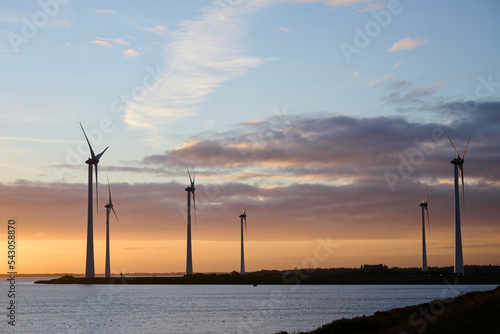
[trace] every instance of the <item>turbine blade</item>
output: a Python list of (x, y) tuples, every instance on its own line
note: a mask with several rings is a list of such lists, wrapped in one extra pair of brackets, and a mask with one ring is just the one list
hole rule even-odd
[(103, 150), (105, 151), (103, 151), (95, 157), (98, 161), (104, 153), (109, 147), (107, 147)]
[(193, 182), (188, 168), (186, 167), (190, 181), (191, 186)]
[(425, 208), (427, 215), (428, 226), (429, 232), (429, 236), (431, 232), (430, 229), (430, 225), (429, 212), (427, 207), (425, 207)]
[(96, 199), (97, 213), (98, 215), (98, 207), (99, 209), (98, 200), (98, 165), (97, 163), (93, 166), (95, 166), (96, 184)]
[(245, 237), (247, 240), (247, 222), (246, 217), (244, 217), (245, 231)]
[(197, 220), (196, 209), (195, 193), (195, 191), (194, 190), (192, 191), (193, 199), (194, 212), (195, 220), (195, 225)]
[(464, 182), (464, 177), (463, 168), (463, 164), (460, 164), (459, 167), (461, 176), (462, 186), (463, 202), (463, 208), (465, 214), (465, 199)]
[(119, 220), (115, 211), (113, 207), (111, 207), (111, 209), (113, 212), (117, 220), (118, 222)]
[(109, 179), (109, 175), (107, 175), (108, 188), (109, 198), (109, 203), (111, 207), (112, 204), (111, 193)]
[(470, 139), (471, 136), (469, 136), (466, 147), (465, 148), (464, 152), (462, 156), (462, 160), (464, 157), (466, 152)]
[(428, 186), (426, 186), (426, 192), (425, 203), (427, 203), (428, 199)]
[(454, 145), (449, 136), (447, 134), (447, 136), (455, 151), (457, 155), (458, 157), (459, 155), (459, 154)]
[(85, 137), (87, 142), (90, 149), (92, 159), (96, 158), (95, 157), (95, 155), (88, 138), (86, 135), (86, 134), (82, 125), (80, 121), (80, 125)]

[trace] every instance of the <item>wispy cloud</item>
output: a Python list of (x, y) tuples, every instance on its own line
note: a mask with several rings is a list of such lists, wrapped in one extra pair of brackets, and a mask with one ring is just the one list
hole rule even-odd
[(359, 77), (361, 74), (361, 72), (357, 71), (359, 72), (354, 72), (352, 75), (353, 78)]
[(77, 143), (78, 141), (63, 140), (47, 139), (36, 138), (18, 137), (14, 137), (0, 136), (0, 141), (21, 141), (28, 142), (49, 143)]
[(61, 25), (69, 29), (70, 27), (71, 29), (71, 25), (69, 21), (60, 19), (59, 20), (55, 20), (54, 23), (54, 24), (59, 25)]
[(129, 45), (130, 43), (125, 41), (121, 38), (109, 38), (97, 37), (97, 39), (91, 43), (93, 43), (104, 47), (111, 48), (112, 48), (114, 44), (116, 46), (121, 45)]
[(387, 74), (378, 79), (370, 81), (369, 86), (370, 86), (374, 85), (379, 84), (393, 77), (395, 75), (393, 74)]
[(385, 4), (380, 2), (377, 2), (373, 3), (368, 3), (364, 9), (357, 10), (356, 12), (366, 12), (378, 10), (382, 9), (387, 8), (387, 4)]
[(278, 32), (289, 32), (290, 30), (289, 28), (283, 27), (279, 27), (275, 28), (275, 31)]
[(401, 66), (402, 63), (400, 62), (396, 62), (393, 66), (394, 70), (395, 69)]
[(156, 34), (161, 35), (165, 34), (168, 30), (168, 27), (165, 25), (157, 25), (149, 28), (145, 28), (146, 31)]
[(94, 40), (96, 41), (92, 41), (92, 43), (105, 47), (110, 48), (112, 48), (112, 45), (110, 43), (100, 40)]
[(128, 49), (124, 51), (123, 52), (123, 57), (131, 59), (136, 58), (140, 56), (140, 53), (132, 49)]
[(156, 88), (147, 92), (138, 102), (127, 106), (125, 121), (130, 127), (157, 130), (164, 124), (196, 114), (200, 104), (224, 82), (246, 75), (249, 69), (257, 67), (270, 60), (244, 55), (242, 45), (242, 39), (249, 16), (271, 2), (270, 0), (243, 2), (230, 8), (231, 15), (224, 15), (223, 20), (216, 8), (208, 8), (204, 10), (204, 14), (199, 20), (183, 22), (170, 43), (163, 48), (164, 64), (164, 74)]
[(391, 46), (391, 48), (386, 52), (398, 52), (404, 50), (408, 50), (416, 48), (421, 45), (427, 42), (427, 40), (426, 39), (405, 37), (407, 38), (405, 38), (400, 40)]
[(338, 7), (342, 6), (343, 7), (347, 7), (355, 5), (361, 3), (366, 3), (372, 1), (370, 0), (292, 0), (293, 2), (298, 3), (321, 3), (334, 7)]
[(440, 81), (435, 84), (424, 87), (414, 87), (414, 84), (412, 82), (404, 81), (396, 81), (390, 85), (391, 93), (390, 95), (382, 98), (383, 100), (394, 103), (400, 104), (407, 103), (422, 102), (419, 100), (424, 97), (427, 97), (433, 94), (441, 87), (445, 85), (445, 81)]
[(102, 10), (96, 10), (97, 13), (102, 14), (114, 14), (118, 12), (117, 10), (104, 9)]

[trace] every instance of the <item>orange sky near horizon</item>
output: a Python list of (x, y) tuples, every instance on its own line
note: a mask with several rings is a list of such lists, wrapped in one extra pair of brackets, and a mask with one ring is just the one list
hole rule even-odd
[[(247, 241), (245, 245), (246, 271), (303, 268), (357, 267), (363, 264), (377, 264), (382, 263), (391, 267), (419, 267), (421, 260), (421, 240), (335, 240), (326, 238), (322, 240), (282, 241)], [(160, 273), (177, 272), (184, 272), (186, 240), (111, 240), (111, 270), (112, 274), (142, 272)], [(85, 266), (85, 240), (45, 240), (41, 241), (17, 239), (17, 272), (26, 274), (43, 273), (64, 273), (83, 274)], [(240, 252), (240, 243), (236, 241), (210, 241), (193, 239), (193, 263), (195, 272), (224, 272), (239, 271)], [(428, 261), (429, 266), (453, 266), (453, 245), (451, 241), (431, 240), (427, 243)], [(483, 265), (498, 264), (498, 247), (470, 247), (464, 243), (464, 260), (466, 265), (473, 264)], [(95, 266), (96, 274), (103, 274), (105, 241), (97, 238), (94, 242)]]

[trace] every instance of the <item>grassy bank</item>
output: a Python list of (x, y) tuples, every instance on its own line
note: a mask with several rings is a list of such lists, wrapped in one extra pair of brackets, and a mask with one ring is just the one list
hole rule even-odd
[(37, 281), (36, 284), (141, 284), (145, 285), (154, 284), (180, 284), (227, 285), (294, 285), (298, 284), (315, 285), (340, 285), (344, 284), (353, 285), (360, 284), (365, 285), (369, 284), (394, 285), (398, 284), (411, 285), (430, 284), (434, 285), (445, 284), (489, 284), (493, 285), (500, 284), (500, 275), (475, 275), (467, 276), (445, 275), (408, 275), (404, 274), (394, 275), (366, 275), (344, 276), (309, 276), (301, 275), (299, 276), (290, 274), (281, 276), (256, 276), (246, 275), (242, 276), (226, 275), (198, 275), (179, 277), (119, 277), (105, 278), (101, 277), (93, 278), (89, 278), (66, 276), (55, 279)]
[[(406, 334), (422, 333), (429, 334), (486, 333), (500, 333), (500, 286), (493, 290), (482, 292), (472, 292), (453, 298), (441, 300), (436, 300), (430, 303), (396, 309), (384, 312), (377, 312), (372, 316), (349, 319), (342, 319), (331, 323), (309, 332), (302, 332), (298, 334), (348, 334), (352, 333), (361, 334), (387, 334), (391, 333)], [(286, 331), (276, 334), (288, 334)]]

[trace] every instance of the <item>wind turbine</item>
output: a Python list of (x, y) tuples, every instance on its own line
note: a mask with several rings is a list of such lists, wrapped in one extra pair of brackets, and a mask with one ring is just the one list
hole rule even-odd
[(195, 184), (195, 174), (192, 179), (188, 169), (187, 170), (190, 181), (190, 185), (185, 190), (187, 193), (187, 248), (186, 271), (186, 275), (192, 275), (193, 273), (192, 257), (191, 236), (191, 195), (192, 193), (194, 207), (195, 217), (196, 219), (195, 189), (196, 191)]
[(107, 278), (111, 277), (110, 270), (110, 260), (109, 241), (109, 219), (110, 213), (112, 210), (117, 220), (118, 221), (119, 221), (116, 213), (113, 206), (112, 202), (110, 186), (109, 181), (109, 176), (108, 178), (108, 184), (109, 200), (108, 204), (105, 205), (106, 211), (106, 252), (105, 273), (105, 277)]
[(244, 275), (245, 273), (244, 253), (244, 235), (243, 224), (245, 228), (245, 236), (247, 233), (247, 226), (246, 219), (245, 204), (243, 207), (243, 213), (239, 216), (241, 219), (241, 257), (240, 274)]
[(107, 146), (106, 149), (96, 156), (94, 152), (87, 136), (81, 123), (80, 124), (83, 132), (87, 142), (90, 150), (91, 156), (85, 163), (88, 164), (88, 209), (87, 232), (87, 244), (86, 261), (85, 278), (91, 278), (95, 277), (94, 257), (93, 238), (93, 198), (92, 175), (92, 166), (95, 166), (96, 182), (96, 192), (97, 208), (98, 206), (98, 166), (99, 160), (108, 148)]
[(426, 250), (425, 229), (425, 211), (427, 214), (427, 219), (429, 227), (429, 232), (430, 230), (430, 224), (428, 208), (428, 188), (427, 188), (425, 200), (421, 200), (421, 204), (420, 205), (422, 209), (422, 271), (425, 272), (427, 271), (427, 261)]
[(463, 169), (464, 157), (470, 140), (470, 136), (469, 136), (464, 152), (460, 158), (460, 156), (449, 136), (447, 136), (454, 149), (457, 156), (450, 162), (454, 165), (454, 175), (455, 197), (455, 256), (454, 273), (464, 275), (463, 255), (462, 248), (461, 232), (460, 213), (459, 180), (458, 173), (460, 169), (460, 171), (462, 182), (462, 189), (464, 208), (465, 208), (464, 181)]

